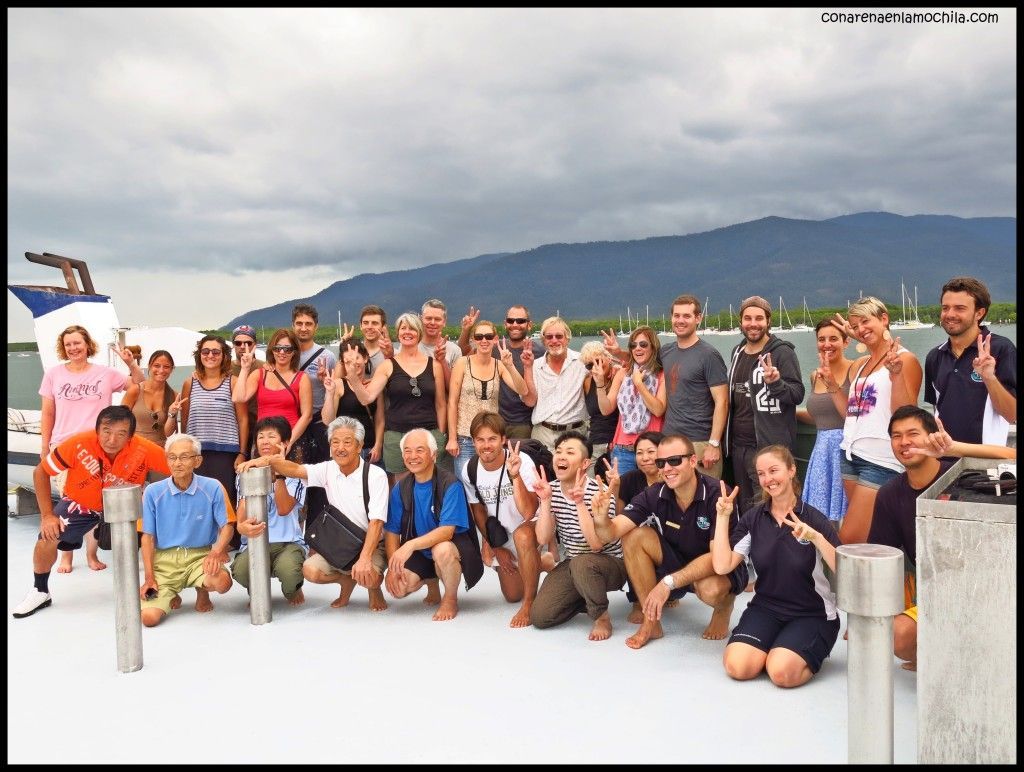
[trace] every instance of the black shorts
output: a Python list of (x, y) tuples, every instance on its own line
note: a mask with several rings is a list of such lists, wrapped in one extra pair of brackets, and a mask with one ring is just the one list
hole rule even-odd
[[(661, 581), (664, 576), (678, 571), (687, 565), (690, 561), (683, 562), (682, 558), (671, 544), (665, 539), (664, 535), (659, 533), (659, 537), (662, 553), (662, 563), (654, 568), (657, 580)], [(748, 576), (746, 565), (742, 561), (739, 566), (727, 575), (730, 583), (730, 594), (737, 595), (743, 592), (747, 584)], [(686, 594), (695, 590), (691, 584), (673, 590), (669, 597), (673, 599), (682, 597)]]
[(840, 619), (829, 620), (819, 617), (803, 617), (785, 618), (761, 607), (748, 605), (732, 632), (729, 643), (745, 643), (766, 652), (779, 647), (793, 651), (803, 659), (813, 673), (817, 673), (835, 645), (840, 628)]
[(430, 558), (427, 558), (420, 550), (416, 550), (405, 563), (405, 569), (415, 574), (422, 580), (436, 579), (437, 575), (434, 561)]
[[(102, 518), (102, 513), (85, 509), (70, 499), (63, 497), (54, 505), (53, 512), (65, 525), (58, 543), (58, 549), (62, 551), (71, 551), (81, 548), (85, 535), (97, 527)], [(42, 533), (37, 537), (42, 540)]]

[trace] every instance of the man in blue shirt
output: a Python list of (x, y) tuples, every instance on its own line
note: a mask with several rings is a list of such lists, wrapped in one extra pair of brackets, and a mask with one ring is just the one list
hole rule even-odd
[[(396, 484), (391, 493), (385, 533), (385, 545), (388, 562), (385, 587), (394, 598), (403, 598), (430, 582), (439, 580), (444, 586), (444, 593), (433, 621), (452, 620), (458, 613), (457, 594), (460, 577), (465, 574), (468, 590), (482, 577), (483, 569), (475, 528), (470, 527), (469, 510), (463, 487), (454, 474), (436, 466), (437, 444), (430, 432), (419, 428), (406, 433), (399, 441), (403, 460), (410, 474)], [(428, 591), (426, 603), (437, 603), (437, 598)]]
[(166, 455), (171, 477), (148, 486), (144, 491), (141, 546), (145, 578), (140, 590), (142, 601), (141, 619), (146, 627), (155, 627), (171, 610), (181, 607), (180, 590), (194, 586), (197, 590), (196, 611), (203, 612), (212, 610), (208, 591), (226, 593), (233, 582), (224, 564), (228, 563), (228, 549), (234, 530), (235, 512), (222, 484), (215, 479), (196, 475), (195, 470), (202, 462), (201, 443), (189, 434), (174, 434), (166, 441)]

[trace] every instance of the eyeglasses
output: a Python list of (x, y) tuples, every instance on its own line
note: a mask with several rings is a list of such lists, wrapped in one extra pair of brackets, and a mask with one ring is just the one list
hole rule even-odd
[(232, 344), (236, 347), (255, 347), (255, 341), (234, 340)]
[(282, 345), (280, 346), (275, 346), (272, 348), (273, 352), (278, 353), (290, 353), (295, 350), (293, 346), (287, 345)]
[(198, 454), (184, 454), (178, 455), (168, 454), (167, 459), (168, 463), (173, 464), (179, 462), (187, 462), (197, 457)]
[(530, 322), (529, 318), (524, 318), (508, 317), (505, 319), (506, 325), (517, 324), (526, 324)]
[(637, 340), (629, 343), (629, 349), (631, 350), (636, 348), (645, 349), (650, 347), (649, 341), (645, 340)]
[(565, 338), (565, 335), (561, 333), (552, 333), (548, 334), (544, 334), (543, 336), (545, 340), (561, 340)]
[(474, 340), (479, 341), (486, 340), (490, 341), (495, 339), (497, 333), (477, 333), (473, 335)]
[(411, 390), (411, 396), (416, 397), (422, 396), (422, 393), (418, 386), (418, 380), (416, 376), (411, 376), (409, 379)]
[(675, 467), (680, 465), (686, 459), (694, 455), (692, 452), (688, 454), (684, 454), (655, 459), (655, 464), (658, 469), (663, 469), (666, 465)]
[(218, 348), (214, 349), (207, 349), (205, 348), (200, 350), (201, 356), (218, 356), (223, 354), (222, 350)]

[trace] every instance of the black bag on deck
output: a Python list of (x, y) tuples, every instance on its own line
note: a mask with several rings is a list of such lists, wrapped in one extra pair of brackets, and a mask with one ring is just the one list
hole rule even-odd
[[(364, 546), (367, 532), (358, 526), (331, 504), (324, 502), (319, 512), (312, 516), (307, 528), (306, 538), (310, 547), (323, 556), (332, 567), (343, 570), (350, 570), (358, 558)], [(364, 506), (368, 515), (369, 497), (368, 481), (369, 471), (369, 463), (364, 461), (362, 478)]]

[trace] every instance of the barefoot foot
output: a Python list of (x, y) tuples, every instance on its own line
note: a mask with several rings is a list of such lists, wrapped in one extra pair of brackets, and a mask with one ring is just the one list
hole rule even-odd
[(299, 606), (305, 603), (305, 599), (304, 594), (301, 588), (300, 588), (295, 591), (291, 597), (286, 597), (290, 606)]
[(446, 598), (440, 602), (438, 609), (432, 617), (433, 621), (447, 621), (455, 618), (458, 611), (457, 602), (453, 599), (450, 600)]
[(634, 602), (626, 620), (628, 623), (640, 625), (644, 620), (644, 616), (640, 602)]
[(95, 557), (88, 558), (88, 566), (91, 570), (95, 571), (99, 571), (107, 569), (107, 565)]
[(368, 592), (368, 601), (369, 609), (374, 612), (387, 610), (388, 606), (382, 590), (378, 589), (370, 589)]
[(195, 611), (202, 613), (208, 612), (213, 610), (214, 606), (210, 598), (209, 591), (204, 588), (197, 588), (197, 594), (195, 606)]
[(612, 625), (607, 611), (595, 621), (592, 629), (589, 635), (589, 640), (594, 641), (599, 641), (608, 639), (611, 635), (612, 631)]
[(626, 645), (633, 649), (637, 649), (641, 648), (650, 641), (662, 638), (664, 634), (660, 623), (655, 623), (649, 627), (644, 624), (635, 634), (626, 639)]
[(181, 596), (176, 594), (170, 601), (170, 608), (173, 610), (179, 609), (182, 605), (182, 601)]
[(917, 665), (916, 661), (909, 661), (901, 664), (902, 669), (909, 671), (914, 671), (915, 673), (917, 669)]
[(510, 627), (515, 628), (521, 628), (531, 626), (530, 615), (531, 604), (524, 603), (510, 621)]
[(710, 622), (703, 632), (701, 637), (707, 640), (722, 640), (728, 635), (733, 604), (729, 603), (727, 609), (716, 608), (713, 612)]
[(348, 605), (351, 595), (356, 585), (355, 581), (348, 577), (343, 575), (339, 581), (340, 589), (338, 598), (330, 604), (332, 608), (341, 608)]
[(439, 584), (439, 580), (435, 579), (426, 581), (427, 594), (423, 601), (424, 604), (429, 606), (438, 605), (441, 601), (441, 597)]

